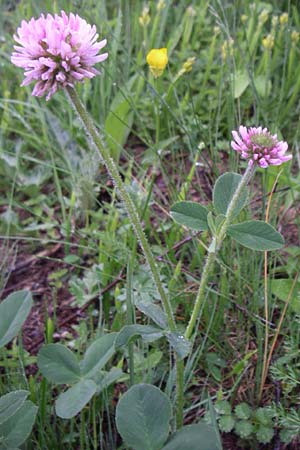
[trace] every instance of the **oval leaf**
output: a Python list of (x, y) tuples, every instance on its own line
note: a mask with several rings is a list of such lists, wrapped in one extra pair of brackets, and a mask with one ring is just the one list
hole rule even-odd
[(24, 390), (19, 390), (8, 393), (0, 398), (0, 424), (4, 422), (19, 410), (25, 401), (29, 393), (28, 391)]
[[(220, 176), (217, 180), (214, 187), (213, 192), (213, 203), (216, 213), (226, 215), (228, 207), (237, 188), (241, 180), (242, 176), (236, 173), (232, 172), (228, 172)], [(242, 192), (234, 210), (234, 216), (238, 215), (245, 205), (247, 201), (248, 195), (246, 187)]]
[(165, 313), (159, 305), (155, 304), (150, 301), (145, 301), (141, 300), (143, 301), (137, 302), (136, 307), (148, 317), (152, 319), (154, 323), (165, 330), (168, 326), (168, 322), (166, 313)]
[(61, 344), (50, 344), (43, 346), (38, 355), (37, 363), (40, 370), (47, 379), (58, 384), (71, 384), (77, 382), (80, 378), (80, 368), (76, 357), (68, 348)]
[(23, 443), (29, 435), (32, 429), (34, 423), (38, 408), (30, 401), (25, 401), (22, 406), (18, 411), (9, 418), (5, 422), (0, 425), (0, 436), (4, 437), (1, 441), (5, 448), (9, 449), (17, 447)]
[(234, 225), (230, 225), (227, 230), (228, 235), (230, 236), (242, 245), (253, 250), (264, 251), (274, 250), (282, 248), (284, 244), (284, 240), (281, 234), (275, 230), (275, 228), (269, 224), (268, 224), (263, 221), (254, 220), (250, 221), (244, 222)]
[(216, 433), (212, 427), (204, 423), (197, 424), (186, 426), (177, 432), (174, 435), (166, 446), (164, 446), (162, 450), (216, 450), (220, 450)]
[(86, 378), (91, 378), (99, 372), (113, 355), (114, 355), (115, 351), (114, 343), (117, 333), (111, 333), (106, 335), (102, 336), (94, 341), (89, 347), (86, 352), (84, 357), (80, 364), (81, 370), (82, 375)]
[(190, 353), (191, 347), (191, 342), (184, 337), (183, 335), (176, 333), (166, 333), (166, 335), (167, 339), (178, 355), (180, 359), (184, 359)]
[(152, 342), (164, 336), (162, 330), (152, 326), (136, 325), (129, 325), (123, 327), (119, 333), (116, 339), (115, 344), (115, 348), (118, 349), (127, 345), (132, 338), (137, 336), (141, 337), (144, 342)]
[(167, 396), (157, 388), (151, 385), (144, 384), (132, 386), (120, 400), (117, 406), (116, 413), (116, 423), (118, 431), (127, 445), (135, 450), (160, 450), (167, 438), (169, 431), (169, 424), (171, 417), (171, 403)]
[(18, 334), (30, 311), (32, 306), (32, 297), (30, 291), (23, 290), (10, 294), (0, 305), (0, 347), (5, 345)]
[(195, 202), (181, 201), (173, 205), (170, 212), (173, 219), (178, 223), (192, 229), (199, 231), (204, 231), (208, 229), (207, 217), (208, 211), (205, 207)]
[(97, 390), (97, 386), (94, 381), (90, 380), (82, 380), (76, 384), (65, 392), (61, 394), (55, 402), (55, 406), (56, 414), (60, 417), (65, 419), (69, 419), (77, 415), (90, 400)]

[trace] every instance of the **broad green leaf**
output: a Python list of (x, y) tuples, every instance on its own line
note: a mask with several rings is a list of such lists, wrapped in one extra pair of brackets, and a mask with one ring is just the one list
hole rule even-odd
[(129, 99), (131, 94), (132, 87), (138, 76), (134, 75), (126, 84), (122, 89), (118, 89), (117, 93), (110, 106), (110, 110), (105, 121), (104, 127), (107, 144), (110, 149), (111, 155), (117, 162), (120, 154), (120, 150), (125, 143), (132, 127), (133, 119), (132, 105)]
[(32, 297), (30, 292), (25, 290), (21, 290), (23, 291), (18, 291), (9, 295), (4, 301), (0, 303), (0, 347), (5, 345), (18, 334), (30, 311), (32, 306)]
[(140, 384), (134, 386), (128, 390), (118, 403), (116, 411), (116, 423), (118, 431), (125, 442), (129, 447), (135, 450), (160, 450), (168, 437), (171, 414), (171, 405), (170, 401), (166, 395), (156, 387), (146, 384)]
[(192, 229), (199, 231), (203, 231), (208, 229), (207, 217), (208, 211), (205, 207), (195, 202), (187, 201), (182, 201), (174, 204), (171, 209), (171, 215), (174, 220), (178, 223)]
[(212, 427), (206, 424), (202, 423), (197, 423), (199, 424), (189, 425), (184, 427), (173, 435), (168, 443), (164, 446), (162, 450), (220, 450), (216, 433)]
[(167, 316), (160, 306), (155, 304), (150, 301), (141, 301), (136, 303), (136, 307), (148, 317), (152, 319), (158, 326), (164, 329), (166, 329), (168, 325)]
[(163, 331), (157, 328), (152, 326), (136, 325), (127, 325), (122, 328), (117, 337), (115, 341), (115, 348), (118, 349), (127, 345), (132, 338), (137, 336), (141, 337), (144, 342), (152, 342), (162, 337), (163, 335)]
[(233, 76), (232, 74), (231, 80), (235, 99), (239, 98), (244, 92), (247, 88), (250, 82), (249, 79), (248, 73), (245, 71), (237, 71)]
[(15, 414), (8, 418), (9, 419), (0, 425), (0, 436), (3, 436), (3, 440), (1, 443), (9, 449), (17, 447), (23, 443), (29, 435), (32, 429), (34, 423), (38, 408), (30, 401), (25, 401), (22, 406)]
[(266, 75), (260, 75), (254, 78), (254, 84), (255, 88), (260, 96), (262, 97), (266, 97), (270, 95), (272, 88), (272, 84), (271, 80), (268, 79)]
[(184, 359), (190, 352), (191, 348), (191, 344), (182, 334), (174, 333), (167, 333), (166, 335), (167, 339), (178, 355), (180, 359)]
[[(293, 284), (293, 280), (288, 278), (282, 279), (276, 279), (272, 280), (271, 285), (271, 290), (272, 294), (279, 298), (282, 301), (286, 302), (290, 294)], [(300, 281), (297, 281), (294, 288), (290, 298), (290, 303), (289, 301), (290, 306), (296, 313), (300, 314), (300, 294), (299, 296), (300, 288)]]
[(4, 422), (18, 411), (24, 403), (29, 393), (28, 391), (24, 390), (18, 390), (9, 393), (1, 397), (0, 398), (0, 425)]
[[(236, 173), (232, 172), (227, 172), (219, 177), (216, 182), (213, 191), (213, 203), (216, 213), (226, 215), (228, 207), (239, 184), (242, 176)], [(247, 191), (248, 190), (244, 189), (241, 194), (238, 200), (234, 210), (234, 216), (238, 215), (245, 205), (247, 201), (248, 195)]]
[(92, 380), (82, 380), (76, 384), (63, 393), (59, 395), (58, 399), (56, 400), (55, 405), (56, 414), (60, 417), (65, 419), (69, 419), (73, 417), (79, 413), (90, 400), (97, 390), (97, 384)]
[(284, 244), (284, 240), (281, 234), (275, 230), (275, 228), (265, 222), (256, 220), (244, 222), (234, 225), (230, 225), (227, 230), (228, 235), (230, 236), (242, 245), (253, 250), (264, 251), (274, 250), (282, 248)]
[(115, 351), (114, 343), (117, 333), (109, 333), (97, 339), (90, 345), (85, 354), (83, 359), (80, 363), (81, 373), (86, 378), (92, 378), (97, 372), (101, 370), (113, 355)]
[(80, 367), (76, 357), (67, 347), (61, 344), (49, 344), (41, 348), (38, 355), (37, 363), (39, 368), (42, 373), (48, 380), (58, 384), (72, 384), (77, 382), (80, 378)]

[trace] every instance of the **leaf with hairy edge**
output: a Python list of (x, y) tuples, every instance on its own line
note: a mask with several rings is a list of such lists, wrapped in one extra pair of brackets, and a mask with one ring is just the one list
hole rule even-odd
[(141, 337), (144, 342), (152, 342), (160, 338), (164, 335), (164, 331), (152, 326), (140, 325), (127, 325), (122, 328), (117, 337), (115, 342), (115, 346), (116, 350), (122, 347), (126, 346), (133, 337)]
[(0, 434), (3, 438), (3, 442), (2, 440), (1, 443), (6, 449), (10, 449), (15, 448), (22, 444), (27, 438), (31, 432), (34, 423), (38, 408), (30, 401), (25, 401), (22, 406), (17, 412), (10, 417), (4, 422), (0, 426)]
[[(214, 187), (213, 192), (213, 203), (216, 213), (226, 215), (228, 207), (239, 184), (243, 176), (233, 172), (229, 172), (220, 176), (217, 180)], [(248, 194), (246, 188), (242, 192), (236, 204), (234, 211), (235, 217), (242, 210), (246, 203), (248, 198)]]
[(275, 230), (275, 228), (268, 224), (263, 221), (255, 220), (244, 222), (234, 225), (230, 225), (227, 230), (227, 234), (230, 236), (242, 245), (253, 250), (262, 251), (267, 251), (280, 249), (284, 244), (284, 240), (281, 234)]
[(180, 359), (184, 359), (190, 353), (191, 347), (191, 342), (184, 337), (183, 335), (176, 333), (166, 333), (166, 335), (167, 339), (178, 355)]
[(168, 326), (167, 316), (160, 306), (155, 304), (150, 301), (139, 301), (141, 302), (137, 302), (136, 307), (148, 317), (154, 321), (158, 326), (164, 329), (166, 329)]
[(200, 231), (204, 231), (208, 229), (207, 217), (208, 211), (205, 207), (195, 202), (187, 201), (182, 201), (174, 204), (171, 209), (171, 215), (174, 220), (178, 223), (194, 230)]
[(29, 394), (29, 392), (25, 390), (18, 390), (9, 393), (1, 397), (0, 398), (0, 424), (4, 422), (18, 411), (24, 403)]

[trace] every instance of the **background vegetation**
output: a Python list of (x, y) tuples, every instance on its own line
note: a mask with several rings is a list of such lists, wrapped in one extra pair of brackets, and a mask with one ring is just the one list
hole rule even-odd
[[(37, 370), (36, 356), (42, 342), (65, 342), (74, 350), (84, 352), (91, 340), (105, 330), (119, 331), (124, 324), (144, 320), (133, 306), (141, 299), (156, 299), (156, 294), (124, 210), (95, 152), (88, 147), (84, 132), (61, 91), (50, 102), (32, 97), (30, 88), (20, 88), (23, 73), (10, 63), (14, 31), (21, 21), (47, 12), (72, 11), (96, 25), (101, 38), (106, 36), (109, 59), (101, 65), (102, 75), (78, 87), (79, 93), (107, 141), (143, 219), (144, 227), (159, 265), (163, 281), (172, 294), (172, 304), (179, 322), (185, 323), (191, 311), (208, 239), (206, 232), (194, 235), (175, 224), (170, 218), (169, 209), (174, 202), (185, 199), (208, 203), (215, 178), (226, 170), (238, 171), (246, 166), (230, 148), (231, 131), (241, 125), (265, 126), (288, 142), (294, 157), (291, 164), (257, 171), (248, 210), (254, 212), (257, 219), (265, 219), (269, 207), (268, 220), (285, 236), (286, 246), (280, 253), (258, 254), (229, 242), (223, 247), (202, 309), (197, 351), (190, 357), (185, 379), (187, 385), (185, 423), (196, 422), (209, 411), (223, 433), (224, 448), (268, 448), (297, 448), (297, 435), (300, 431), (299, 397), (300, 283), (298, 269), (300, 225), (299, 220), (299, 112), (300, 72), (299, 45), (300, 19), (298, 2), (286, 1), (150, 1), (147, 5), (140, 1), (29, 1), (11, 2), (2, 0), (0, 12), (0, 204), (1, 264), (0, 287), (3, 298), (17, 289), (31, 289), (34, 299), (34, 307), (22, 333), (11, 345), (1, 350), (0, 395), (14, 389), (30, 389), (30, 398), (39, 408), (35, 427), (26, 449), (122, 449), (113, 418), (116, 400), (128, 385), (127, 356), (121, 354), (109, 364), (124, 371), (123, 379), (100, 398), (96, 397), (80, 415), (68, 422), (55, 416), (53, 402), (60, 390), (51, 386)], [(134, 346), (135, 382), (155, 383), (172, 397), (173, 376), (162, 342), (149, 346), (136, 341)], [(150, 48), (168, 47), (169, 64), (162, 77), (154, 82), (149, 73), (145, 57)], [(269, 439), (258, 433), (260, 424), (275, 431)], [(258, 410), (262, 407), (272, 407), (272, 412), (260, 422)]]

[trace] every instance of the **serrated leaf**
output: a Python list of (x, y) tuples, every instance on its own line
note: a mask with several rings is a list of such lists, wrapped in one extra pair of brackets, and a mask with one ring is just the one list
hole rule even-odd
[(199, 423), (197, 424), (185, 426), (174, 434), (171, 438), (169, 442), (164, 446), (162, 450), (220, 450), (216, 433), (214, 428), (204, 423)]
[(168, 326), (167, 316), (160, 306), (155, 304), (150, 301), (140, 301), (136, 303), (136, 307), (160, 327), (164, 329), (166, 329)]
[(17, 390), (19, 391), (14, 391), (9, 393), (5, 395), (0, 398), (0, 425), (4, 422), (18, 411), (24, 403), (29, 394), (29, 392), (25, 390)]
[(25, 401), (20, 409), (13, 415), (0, 425), (0, 436), (3, 436), (3, 440), (1, 443), (5, 445), (7, 449), (14, 448), (20, 445), (26, 440), (30, 433), (32, 429), (34, 423), (38, 408), (30, 401)]
[(80, 367), (81, 373), (84, 378), (91, 378), (99, 371), (100, 371), (114, 354), (115, 352), (114, 342), (118, 333), (109, 333), (97, 339), (90, 345), (85, 354), (83, 359), (80, 363)]
[(191, 342), (188, 340), (181, 334), (173, 332), (174, 333), (166, 333), (166, 337), (170, 344), (174, 349), (178, 355), (180, 359), (184, 359), (190, 353), (191, 349)]
[(11, 294), (3, 301), (0, 304), (0, 347), (4, 346), (17, 335), (26, 319), (31, 309), (32, 305), (32, 297), (30, 292), (25, 290), (21, 290), (23, 291), (18, 291)]
[(218, 414), (221, 414), (230, 415), (232, 410), (231, 405), (227, 400), (219, 400), (221, 401), (217, 401), (214, 406)]
[(80, 380), (80, 367), (76, 357), (67, 347), (61, 344), (48, 344), (41, 348), (38, 355), (37, 363), (39, 368), (42, 373), (48, 380), (58, 384), (72, 384)]
[(182, 201), (174, 204), (171, 209), (171, 215), (174, 220), (178, 223), (194, 230), (200, 231), (204, 231), (208, 229), (207, 217), (208, 211), (205, 207), (195, 202)]
[(227, 234), (230, 236), (242, 245), (253, 250), (262, 251), (267, 251), (280, 249), (284, 244), (284, 240), (281, 234), (274, 229), (271, 225), (259, 220), (253, 220), (244, 222), (234, 225), (230, 225), (227, 230)]
[(236, 416), (240, 419), (248, 419), (251, 417), (252, 411), (248, 404), (244, 402), (236, 406), (235, 411)]
[(59, 396), (55, 403), (56, 414), (60, 417), (65, 419), (69, 419), (77, 415), (84, 407), (90, 400), (97, 390), (97, 384), (92, 380), (82, 380), (77, 383)]
[[(233, 172), (227, 172), (219, 177), (216, 182), (213, 191), (213, 203), (215, 210), (217, 214), (221, 214), (226, 216), (227, 211), (230, 203), (243, 176)], [(236, 204), (234, 211), (234, 216), (237, 216), (244, 207), (247, 201), (248, 197), (248, 193), (246, 187), (242, 192)]]
[(258, 440), (258, 442), (265, 444), (269, 443), (272, 439), (274, 435), (274, 429), (269, 427), (263, 426), (261, 425), (256, 432), (256, 436)]
[(171, 404), (169, 398), (161, 391), (156, 387), (146, 384), (132, 386), (120, 400), (117, 406), (116, 413), (116, 423), (118, 431), (127, 445), (135, 450), (160, 450), (165, 442), (169, 432), (169, 425), (171, 417)]
[(141, 337), (144, 342), (152, 342), (162, 337), (164, 333), (158, 328), (152, 326), (140, 325), (127, 325), (122, 328), (117, 337), (115, 341), (115, 346), (116, 350), (127, 345), (132, 338), (137, 337)]
[(233, 416), (231, 415), (225, 415), (221, 416), (218, 422), (219, 424), (220, 429), (222, 432), (229, 433), (233, 429), (235, 424), (235, 420)]
[(238, 435), (242, 438), (246, 438), (250, 436), (254, 430), (252, 423), (246, 420), (240, 420), (236, 422), (235, 426), (235, 430)]

